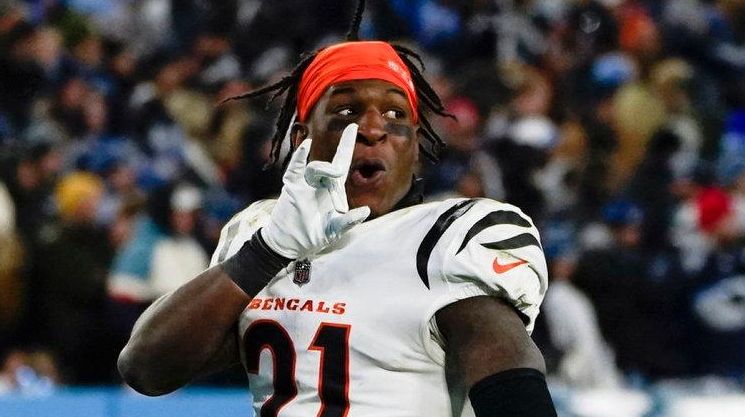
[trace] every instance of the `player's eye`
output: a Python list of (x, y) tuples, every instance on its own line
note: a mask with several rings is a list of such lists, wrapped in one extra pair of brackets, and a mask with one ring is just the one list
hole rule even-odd
[(338, 109), (336, 113), (341, 116), (351, 116), (355, 113), (354, 112), (350, 107), (346, 107), (344, 108)]
[(392, 110), (388, 110), (383, 113), (383, 117), (391, 119), (399, 119), (405, 117), (405, 116), (404, 112), (399, 110), (391, 109)]

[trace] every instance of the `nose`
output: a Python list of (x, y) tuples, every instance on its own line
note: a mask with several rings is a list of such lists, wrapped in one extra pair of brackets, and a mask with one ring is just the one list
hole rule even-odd
[(369, 145), (372, 145), (385, 139), (386, 138), (385, 121), (380, 112), (375, 109), (369, 109), (362, 114), (358, 122), (358, 141), (362, 142)]

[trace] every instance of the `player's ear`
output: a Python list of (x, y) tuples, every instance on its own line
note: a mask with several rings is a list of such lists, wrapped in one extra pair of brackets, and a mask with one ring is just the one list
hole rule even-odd
[(309, 134), (309, 130), (306, 124), (298, 122), (295, 122), (292, 126), (290, 134), (293, 146), (293, 149), (297, 149), (298, 146), (307, 138)]

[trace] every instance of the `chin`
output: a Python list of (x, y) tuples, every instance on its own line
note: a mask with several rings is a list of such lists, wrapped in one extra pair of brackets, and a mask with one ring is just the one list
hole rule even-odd
[(390, 211), (389, 207), (386, 211), (384, 202), (383, 204), (379, 199), (372, 196), (366, 196), (351, 197), (349, 199), (349, 205), (351, 210), (358, 207), (367, 206), (371, 209), (371, 213), (368, 219), (371, 219), (382, 215)]

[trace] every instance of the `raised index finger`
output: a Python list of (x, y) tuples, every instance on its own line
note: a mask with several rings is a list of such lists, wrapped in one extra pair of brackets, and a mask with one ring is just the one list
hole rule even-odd
[(342, 182), (345, 182), (351, 164), (357, 136), (358, 126), (356, 123), (351, 123), (345, 128), (343, 132), (335, 154), (331, 163), (335, 172), (341, 173)]

